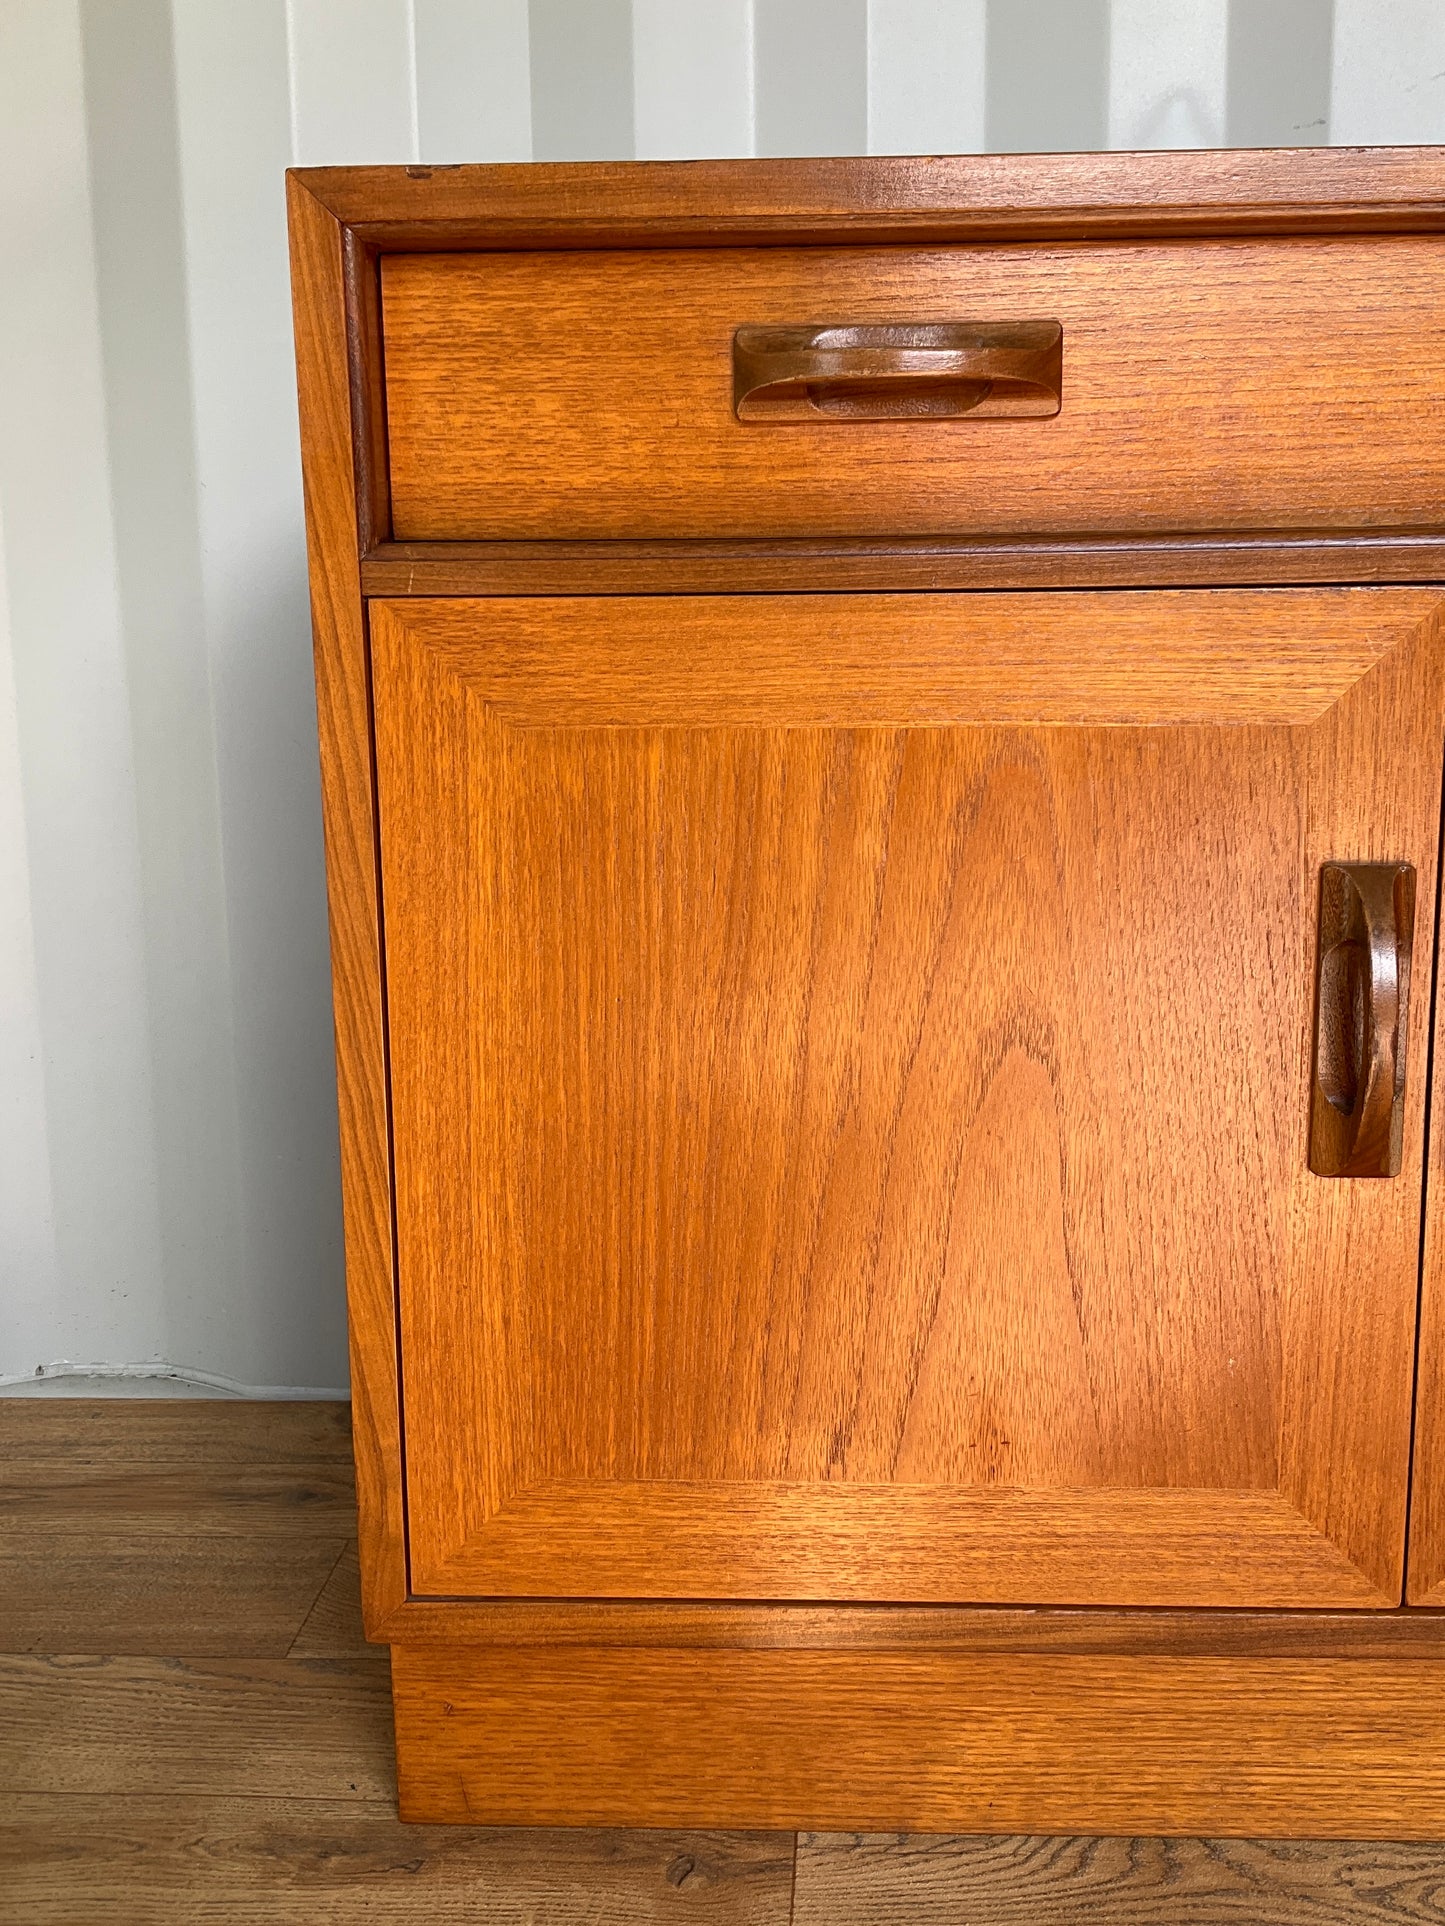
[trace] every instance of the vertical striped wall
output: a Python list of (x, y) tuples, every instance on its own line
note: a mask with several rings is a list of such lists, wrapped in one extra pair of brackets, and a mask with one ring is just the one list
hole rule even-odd
[(1436, 0), (534, 0), (0, 0), (0, 814), (0, 1380), (59, 1365), (172, 1366), (251, 1387), (335, 1388), (346, 1376), (326, 943), (281, 190), (283, 167), (296, 164), (1445, 141), (1445, 4)]
[(1445, 139), (1445, 9), (1435, 0), (529, 0), (290, 0), (287, 29), (294, 132), (298, 162), (647, 158), (850, 153), (1385, 143)]

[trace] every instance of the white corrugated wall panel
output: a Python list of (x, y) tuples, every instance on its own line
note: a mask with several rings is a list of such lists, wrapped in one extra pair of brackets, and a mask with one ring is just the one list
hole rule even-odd
[[(413, 20), (410, 0), (289, 0), (285, 8), (291, 106), (290, 156), (298, 166), (416, 162), (418, 153)], [(211, 9), (242, 14), (254, 8), (263, 21), (274, 9), (273, 0), (246, 0), (244, 7)], [(286, 85), (285, 64), (272, 79)], [(178, 23), (187, 9), (177, 0)]]
[[(175, 52), (204, 620), (213, 696), (232, 987), (245, 1304), (212, 1306), (218, 1372), (245, 1382), (323, 1386), (344, 1381), (338, 1166), (327, 937), (283, 191), (293, 136), (286, 16), (281, 0), (250, 0), (245, 7), (216, 7), (207, 0), (175, 0)], [(340, 134), (330, 107), (323, 108), (324, 133), (312, 133), (297, 107), (298, 137), (315, 154)]]
[(1337, 144), (1445, 143), (1445, 0), (1336, 0), (1330, 102), (1330, 140)]
[(28, 1008), (24, 953), (14, 985), (21, 1046), (38, 1041), (45, 1116), (20, 1161), (34, 1169), (40, 1186), (30, 1200), (10, 1198), (21, 1214), (19, 1253), (28, 1251), (38, 1268), (5, 1292), (5, 1374), (76, 1356), (155, 1356), (164, 1334), (154, 1287), (161, 1268), (140, 857), (129, 700), (118, 605), (85, 114), (80, 16), (74, 0), (9, 0), (0, 23), (0, 173), (4, 189), (0, 252), (0, 496), (24, 845), (11, 877), (28, 880), (29, 902), (17, 914), (17, 940), (29, 922), (34, 1003)]
[(1227, 104), (1225, 142), (1232, 146), (1308, 146), (1328, 143), (1332, 61), (1333, 9), (1329, 0), (1230, 0), (1227, 40)]
[(420, 160), (434, 164), (530, 160), (532, 147), (528, 0), (490, 0), (483, 6), (472, 0), (414, 0), (416, 118)]
[(157, 1359), (258, 1386), (339, 1385), (345, 1370), (328, 970), (281, 180), (286, 164), (1043, 148), (1445, 140), (1445, 7), (1440, 0), (916, 0), (150, 0), (9, 0), (0, 15), (0, 213), (6, 269), (0, 293), (0, 872), (0, 1233), (6, 1267), (0, 1379), (60, 1359), (125, 1364)]
[[(14, 651), (3, 546), (4, 526), (0, 520), (0, 1250), (4, 1257), (3, 1293), (10, 1339), (0, 1354), (0, 1374), (19, 1375), (57, 1357), (63, 1311), (59, 1301), (41, 1010), (36, 958)], [(75, 1311), (89, 1315), (89, 1293), (70, 1292)]]
[(635, 156), (639, 159), (725, 158), (751, 155), (755, 139), (753, 90), (754, 28), (752, 0), (692, 0), (685, 8), (673, 0), (632, 0), (634, 127)]
[(986, 146), (995, 151), (1032, 152), (1096, 149), (1107, 145), (1109, 22), (1108, 0), (988, 0)]
[(633, 44), (630, 0), (529, 0), (530, 95), (533, 157), (542, 160), (624, 159), (633, 157)]
[(1108, 141), (1111, 148), (1129, 150), (1210, 148), (1222, 145), (1225, 130), (1228, 0), (1112, 0), (1109, 23)]
[(754, 0), (754, 75), (756, 152), (764, 156), (861, 155), (868, 148), (868, 61), (867, 0)]
[(244, 1316), (249, 1282), (240, 1247), (236, 1070), (231, 1023), (233, 987), (225, 895), (210, 662), (205, 648), (198, 497), (171, 23), (168, 0), (132, 0), (121, 10), (102, 0), (82, 0), (92, 213), (118, 606), (132, 732), (161, 1250), (159, 1275), (151, 1281), (164, 1356), (203, 1357), (216, 1350), (221, 1317)]
[(981, 151), (985, 145), (987, 8), (984, 0), (958, 0), (942, 6), (938, 0), (867, 0), (867, 145), (872, 154), (957, 153)]

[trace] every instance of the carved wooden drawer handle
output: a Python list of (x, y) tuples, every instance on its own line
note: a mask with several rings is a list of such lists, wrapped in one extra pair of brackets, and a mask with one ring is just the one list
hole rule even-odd
[(1389, 1177), (1400, 1172), (1409, 984), (1415, 901), (1415, 870), (1405, 863), (1337, 864), (1325, 864), (1321, 878), (1317, 1009), (1309, 1168), (1324, 1176)]
[(733, 341), (734, 403), (738, 420), (757, 423), (810, 421), (976, 417), (1040, 417), (1056, 415), (1061, 404), (1062, 325), (1054, 320), (867, 325), (753, 326), (738, 328)]

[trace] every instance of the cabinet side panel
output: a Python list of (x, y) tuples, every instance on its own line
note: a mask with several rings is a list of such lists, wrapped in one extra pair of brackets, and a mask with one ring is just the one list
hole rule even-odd
[(358, 528), (342, 232), (336, 219), (293, 178), (287, 184), (328, 888), (350, 1329), (353, 1414), (366, 1624), (374, 1634), (406, 1593), (380, 926), (365, 619), (358, 572)]

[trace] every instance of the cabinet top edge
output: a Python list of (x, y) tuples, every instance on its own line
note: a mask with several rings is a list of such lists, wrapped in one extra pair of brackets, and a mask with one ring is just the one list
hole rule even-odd
[(360, 238), (382, 248), (711, 244), (988, 238), (994, 240), (1243, 233), (1428, 232), (1445, 228), (1445, 146), (727, 160), (675, 162), (537, 162), (439, 166), (315, 167), (290, 170), (290, 180)]

